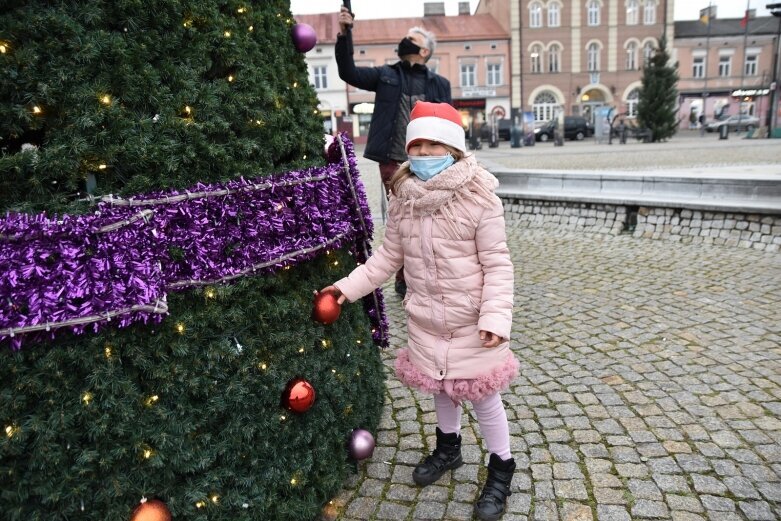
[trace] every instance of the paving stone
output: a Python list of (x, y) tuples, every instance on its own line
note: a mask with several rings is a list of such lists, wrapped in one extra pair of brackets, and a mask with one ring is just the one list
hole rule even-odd
[(769, 504), (763, 501), (743, 501), (738, 503), (739, 510), (743, 512), (749, 520), (756, 521), (775, 521), (778, 519), (771, 509)]
[(641, 499), (642, 500), (637, 500), (631, 508), (631, 513), (633, 517), (640, 518), (669, 518), (669, 511), (667, 505), (661, 501), (653, 501)]
[(444, 518), (446, 511), (446, 503), (440, 502), (422, 501), (418, 501), (413, 512), (413, 518), (416, 520), (439, 520)]
[(629, 513), (625, 507), (613, 505), (597, 505), (597, 521), (632, 521)]
[(672, 511), (685, 511), (695, 513), (700, 513), (705, 511), (700, 501), (696, 497), (671, 494), (667, 494), (665, 500)]
[(388, 519), (393, 520), (402, 519), (407, 516), (411, 509), (409, 506), (387, 501), (381, 502), (378, 510), (375, 516), (378, 519)]

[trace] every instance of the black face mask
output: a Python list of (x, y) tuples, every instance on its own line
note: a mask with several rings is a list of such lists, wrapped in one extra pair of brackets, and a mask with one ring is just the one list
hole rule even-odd
[(399, 42), (397, 53), (400, 58), (407, 55), (414, 55), (419, 53), (422, 48), (414, 43), (413, 41), (406, 37)]

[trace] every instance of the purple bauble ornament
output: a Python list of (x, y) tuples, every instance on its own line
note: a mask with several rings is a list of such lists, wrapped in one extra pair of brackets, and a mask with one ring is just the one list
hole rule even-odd
[(297, 50), (302, 53), (305, 53), (312, 49), (317, 43), (317, 38), (316, 33), (313, 27), (304, 23), (297, 23), (292, 28), (292, 36), (294, 45)]
[(348, 444), (348, 451), (351, 458), (359, 461), (371, 457), (375, 447), (375, 441), (372, 434), (368, 431), (364, 429), (357, 428), (352, 431)]

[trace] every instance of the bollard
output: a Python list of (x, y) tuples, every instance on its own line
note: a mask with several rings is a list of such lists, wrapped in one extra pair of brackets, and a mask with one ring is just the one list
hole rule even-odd
[(729, 129), (729, 127), (727, 123), (723, 123), (719, 128), (719, 138), (720, 140), (724, 140), (728, 139)]

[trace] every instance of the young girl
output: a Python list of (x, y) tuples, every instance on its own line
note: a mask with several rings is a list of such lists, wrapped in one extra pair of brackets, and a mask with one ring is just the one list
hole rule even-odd
[(414, 482), (424, 486), (436, 482), (447, 470), (462, 466), (460, 426), (463, 399), (471, 401), (490, 454), (487, 481), (474, 508), (480, 520), (495, 520), (502, 517), (516, 464), (511, 456), (507, 416), (499, 394), (518, 373), (519, 364), (509, 347), (513, 302), (513, 268), (506, 242), (503, 205), (493, 191), (499, 182), (467, 153), (460, 113), (449, 104), (418, 101), (411, 112), (405, 143), (410, 161), (403, 163), (392, 179), (388, 221), (383, 243), (364, 265), (357, 267), (349, 276), (322, 290), (338, 295), (339, 302), (354, 301), (373, 291), (403, 266), (408, 289), (403, 304), (408, 316), (408, 348), (399, 350), (395, 366), (397, 378), (408, 385), (434, 395), (437, 420), (436, 449), (413, 470)]

